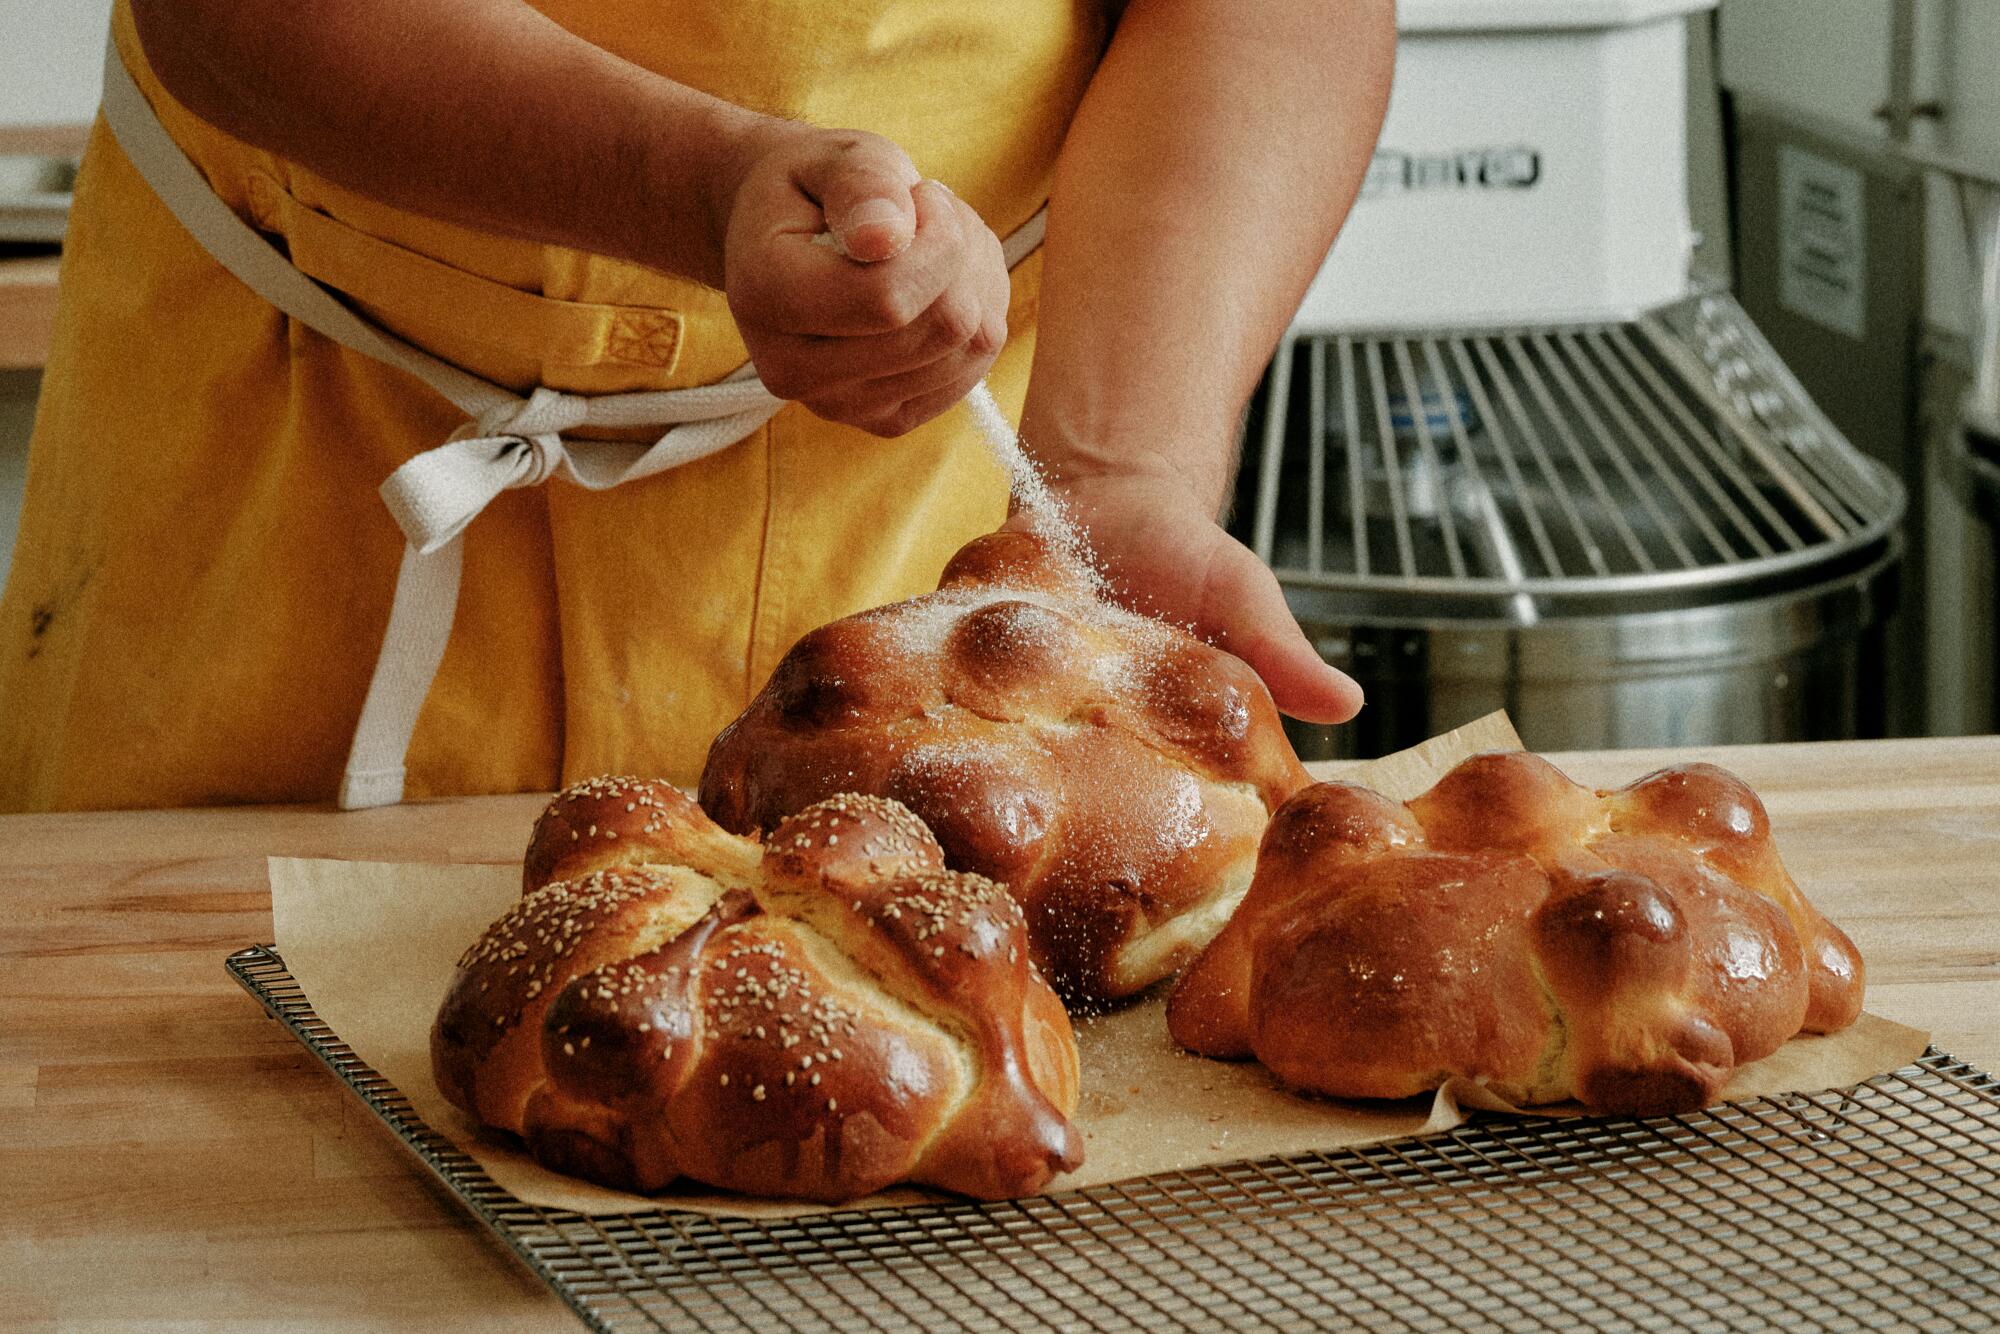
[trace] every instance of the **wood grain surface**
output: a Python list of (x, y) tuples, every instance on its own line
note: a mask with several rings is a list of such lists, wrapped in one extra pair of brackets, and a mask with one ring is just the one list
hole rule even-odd
[[(222, 958), (236, 947), (272, 938), (263, 858), (273, 855), (402, 860), (514, 860), (542, 798), (520, 795), (366, 812), (254, 809), (0, 817), (0, 1328), (560, 1329), (574, 1326), (565, 1309), (423, 1174), (359, 1104), (223, 973)], [(1869, 964), (1869, 1009), (1933, 1031), (1937, 1045), (1989, 1069), (2000, 1065), (2000, 737), (1554, 756), (1578, 780), (1614, 786), (1671, 759), (1710, 758), (1744, 775), (1766, 798), (1787, 863), (1817, 902), (1855, 937)]]
[(53, 255), (0, 260), (0, 369), (40, 368), (46, 363), (52, 336), (57, 300), (59, 259)]
[(88, 123), (59, 124), (0, 125), (0, 155), (58, 156), (76, 158), (82, 155), (87, 144), (91, 127)]

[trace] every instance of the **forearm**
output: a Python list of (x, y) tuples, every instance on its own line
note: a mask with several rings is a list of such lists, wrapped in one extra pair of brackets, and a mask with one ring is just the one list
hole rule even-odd
[(200, 117), (253, 144), (277, 152), (346, 187), (398, 206), (485, 230), (615, 255), (720, 285), (727, 190), (750, 141), (769, 121), (641, 69), (565, 31), (520, 0), (467, 0), (446, 4), (383, 0), (132, 0), (148, 61), (169, 90)]
[(1147, 470), (1175, 476), (1213, 512), (1227, 491), (1236, 421), (1275, 344), (1359, 190), (1386, 104), (1394, 42), (1392, 0), (1234, 0), (1132, 0), (1064, 143), (1051, 200), (1037, 349), (1022, 431), (1030, 447), (1058, 479)]

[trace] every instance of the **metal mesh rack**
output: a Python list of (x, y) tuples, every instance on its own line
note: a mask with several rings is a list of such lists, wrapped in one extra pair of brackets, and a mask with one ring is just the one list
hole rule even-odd
[(1451, 1133), (1368, 1148), (1229, 1165), (1014, 1201), (828, 1214), (772, 1223), (657, 1211), (596, 1218), (522, 1204), (414, 1114), (406, 1100), (320, 1021), (273, 947), (258, 945), (229, 956), (228, 971), (359, 1095), (428, 1168), (595, 1329), (673, 1328), (915, 1329), (1360, 1327), (1380, 1330), (1631, 1328), (1669, 1330), (1992, 1328), (2000, 1325), (2000, 1081), (1942, 1053), (1850, 1091), (1760, 1099), (1666, 1120), (1483, 1118)]
[(1691, 298), (1627, 324), (1299, 338), (1285, 343), (1273, 363), (1257, 468), (1252, 544), (1289, 587), (1393, 596), (1406, 609), (1412, 596), (1618, 599), (1742, 596), (1809, 571), (1821, 576), (1889, 544), (1904, 507), (1900, 487), (1884, 468), (1852, 448), (1824, 418), (1743, 312), (1725, 295)]

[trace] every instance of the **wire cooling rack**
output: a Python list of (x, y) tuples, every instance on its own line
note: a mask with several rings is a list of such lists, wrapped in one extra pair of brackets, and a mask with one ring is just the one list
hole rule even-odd
[(273, 947), (255, 946), (229, 956), (228, 971), (343, 1080), (448, 1187), (594, 1329), (1115, 1329), (1307, 1327), (1386, 1329), (1990, 1329), (2000, 1327), (2000, 1080), (1939, 1052), (1851, 1091), (1763, 1098), (1662, 1120), (1482, 1118), (1449, 1133), (1377, 1146), (1222, 1166), (1001, 1203), (959, 1203), (764, 1222), (655, 1211), (597, 1218), (523, 1204), (414, 1114), (408, 1102), (319, 1019)]

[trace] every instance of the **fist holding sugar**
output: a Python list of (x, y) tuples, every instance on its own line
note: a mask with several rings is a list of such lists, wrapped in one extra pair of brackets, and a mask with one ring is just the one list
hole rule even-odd
[(764, 383), (778, 396), (797, 401), (819, 416), (887, 437), (903, 434), (955, 405), (982, 378), (1006, 341), (1010, 285), (1000, 242), (975, 211), (938, 182), (924, 180), (899, 146), (876, 135), (780, 123), (758, 142), (729, 198), (724, 244), (725, 291), (739, 330)]

